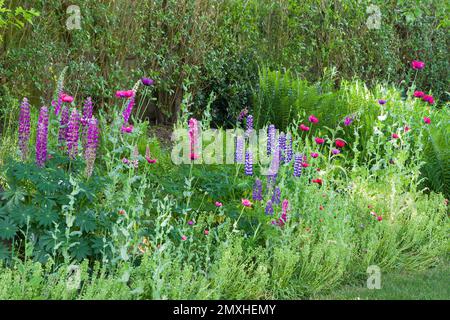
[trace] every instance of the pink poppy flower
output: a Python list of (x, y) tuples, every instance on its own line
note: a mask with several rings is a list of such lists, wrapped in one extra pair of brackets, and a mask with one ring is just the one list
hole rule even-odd
[(313, 179), (312, 182), (314, 183), (318, 183), (316, 184), (322, 185), (323, 182), (322, 179), (318, 178), (317, 179)]
[(242, 199), (241, 201), (243, 206), (247, 207), (251, 207), (252, 206), (252, 202), (251, 204), (250, 200), (246, 199)]
[(431, 123), (431, 119), (428, 117), (424, 117), (423, 120), (425, 124), (430, 124)]
[(377, 216), (377, 220), (381, 222), (382, 220), (382, 216)]
[(306, 168), (310, 166), (308, 163), (303, 162), (302, 164), (301, 164), (303, 168)]
[(410, 131), (410, 128), (407, 126), (404, 127), (404, 132), (406, 132)]
[(315, 141), (316, 143), (320, 145), (324, 143), (326, 141), (324, 139), (317, 137), (316, 136)]
[(313, 115), (309, 116), (308, 120), (312, 123), (318, 123), (319, 121), (319, 119)]
[(424, 62), (416, 60), (413, 60), (411, 64), (412, 68), (415, 70), (422, 70), (424, 68), (425, 64)]
[(392, 136), (393, 139), (398, 139), (399, 137), (399, 135), (395, 133), (393, 133)]
[(341, 140), (342, 139), (337, 139), (335, 142), (336, 147), (341, 148), (345, 147), (346, 145), (345, 141)]
[(204, 232), (205, 235), (208, 235), (209, 234), (209, 230), (207, 229), (205, 229)]
[(422, 98), (423, 101), (427, 102), (431, 105), (434, 104), (434, 100), (433, 96), (429, 95), (424, 95)]
[(311, 157), (314, 158), (316, 158), (320, 155), (317, 153), (311, 153)]
[(187, 236), (186, 235), (182, 235), (181, 239), (182, 241), (186, 241), (187, 240)]
[(73, 102), (74, 98), (71, 96), (67, 95), (63, 93), (61, 96), (61, 100), (64, 102), (69, 103)]
[(299, 126), (300, 130), (305, 131), (309, 131), (310, 129), (310, 127), (306, 126), (303, 124), (302, 124)]
[(121, 98), (130, 98), (134, 95), (134, 91), (132, 90), (128, 90), (126, 91), (117, 91), (116, 93), (116, 97)]
[(414, 97), (418, 98), (422, 98), (425, 94), (424, 92), (420, 91), (415, 91), (413, 95), (414, 95)]
[(216, 207), (221, 207), (224, 205), (220, 202), (216, 201), (215, 204)]

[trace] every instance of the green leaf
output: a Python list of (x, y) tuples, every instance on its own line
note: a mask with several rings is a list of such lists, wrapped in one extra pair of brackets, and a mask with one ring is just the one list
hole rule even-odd
[(39, 225), (45, 227), (52, 226), (54, 222), (57, 222), (59, 217), (57, 212), (54, 211), (50, 209), (45, 209), (41, 208), (38, 212), (36, 219)]
[(76, 216), (75, 225), (79, 227), (80, 227), (81, 231), (84, 232), (90, 232), (95, 230), (96, 228), (95, 214), (90, 210), (88, 210)]
[(15, 236), (18, 229), (16, 224), (9, 220), (5, 219), (6, 220), (0, 221), (0, 239), (9, 240), (13, 239)]

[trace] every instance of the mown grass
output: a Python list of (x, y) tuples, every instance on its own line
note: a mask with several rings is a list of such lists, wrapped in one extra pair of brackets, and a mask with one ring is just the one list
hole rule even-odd
[(318, 297), (315, 299), (352, 300), (437, 300), (450, 300), (450, 288), (449, 284), (450, 276), (450, 264), (448, 261), (434, 268), (418, 273), (394, 273), (382, 275), (381, 282), (381, 289), (367, 289), (365, 281), (361, 282), (361, 286), (347, 286), (325, 296)]

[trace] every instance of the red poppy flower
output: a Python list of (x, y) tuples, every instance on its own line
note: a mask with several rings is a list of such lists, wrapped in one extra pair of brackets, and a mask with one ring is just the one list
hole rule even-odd
[(318, 145), (319, 143), (319, 145), (324, 143), (326, 141), (324, 139), (317, 137), (316, 136), (315, 141)]
[(346, 144), (343, 140), (339, 139), (338, 138), (335, 142), (336, 147), (341, 148), (345, 147), (346, 145)]
[(322, 185), (323, 182), (322, 179), (318, 178), (317, 179), (313, 179), (312, 182), (314, 183), (318, 183), (316, 184)]

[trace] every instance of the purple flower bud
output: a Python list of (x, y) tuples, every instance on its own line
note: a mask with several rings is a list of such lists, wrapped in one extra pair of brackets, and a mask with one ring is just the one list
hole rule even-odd
[(302, 172), (302, 167), (303, 157), (301, 154), (297, 154), (295, 155), (294, 164), (294, 177), (300, 177)]
[(152, 86), (154, 84), (154, 80), (149, 78), (144, 77), (144, 78), (141, 79), (142, 84), (146, 86)]
[(80, 125), (80, 117), (76, 108), (74, 108), (70, 116), (68, 125), (67, 138), (67, 145), (69, 157), (74, 160), (78, 152), (79, 129)]
[(256, 179), (255, 182), (253, 189), (253, 192), (252, 196), (253, 200), (257, 201), (261, 201), (262, 199), (262, 183), (260, 179)]
[(47, 107), (41, 107), (38, 121), (38, 125), (36, 135), (36, 162), (39, 167), (43, 167), (47, 159), (47, 152), (48, 130), (48, 118), (49, 116)]
[(31, 126), (30, 121), (30, 106), (27, 98), (24, 98), (22, 103), (20, 107), (19, 124), (19, 147), (21, 154), (22, 160), (25, 161), (27, 157), (28, 153), (28, 148), (30, 136), (30, 130)]
[(268, 215), (273, 215), (274, 211), (272, 201), (270, 200), (268, 200), (265, 208), (265, 214)]
[(336, 155), (340, 153), (340, 150), (336, 149), (333, 149), (332, 152), (332, 154)]
[(245, 175), (250, 176), (254, 175), (253, 174), (253, 158), (252, 154), (250, 150), (247, 150), (245, 154)]
[(68, 125), (70, 113), (70, 110), (68, 106), (65, 106), (61, 114), (60, 123), (59, 133), (58, 136), (58, 140), (60, 144), (64, 144), (66, 142), (68, 129)]
[(344, 124), (345, 126), (349, 126), (353, 121), (353, 118), (351, 117), (346, 117), (344, 120)]
[(92, 118), (93, 112), (93, 105), (91, 97), (88, 97), (85, 102), (83, 110), (83, 115), (81, 119), (82, 129), (82, 142), (83, 148), (86, 148), (87, 138), (87, 133), (89, 120)]
[(92, 175), (94, 163), (96, 158), (97, 149), (99, 141), (99, 131), (98, 122), (96, 118), (91, 118), (88, 123), (87, 128), (86, 146), (84, 152), (86, 163), (86, 176), (89, 177)]

